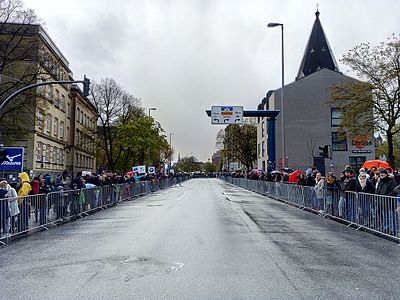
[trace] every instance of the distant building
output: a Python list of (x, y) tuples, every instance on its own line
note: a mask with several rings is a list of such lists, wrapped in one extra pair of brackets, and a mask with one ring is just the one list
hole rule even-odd
[[(284, 86), (285, 151), (286, 157), (286, 165), (294, 169), (304, 170), (314, 165), (323, 173), (333, 170), (337, 175), (348, 163), (355, 168), (359, 169), (365, 160), (375, 159), (375, 149), (373, 141), (373, 135), (356, 139), (339, 135), (338, 130), (341, 115), (340, 111), (328, 104), (330, 89), (333, 84), (339, 84), (345, 81), (355, 79), (341, 74), (320, 22), (318, 10), (316, 17), (306, 49), (295, 81)], [(257, 134), (258, 154), (258, 168), (264, 170), (268, 169), (267, 144), (267, 122), (265, 118), (259, 118)], [(259, 110), (281, 110), (281, 104), (280, 97), (281, 89), (269, 91), (258, 107)], [(283, 163), (282, 157), (281, 126), (281, 114), (279, 114), (276, 123), (276, 146), (277, 168), (281, 167)], [(332, 154), (331, 159), (325, 159), (318, 155), (319, 146), (329, 145)]]
[(217, 166), (218, 169), (220, 167), (221, 159), (221, 150), (219, 150), (212, 155), (212, 159), (211, 160), (213, 164)]
[[(71, 172), (82, 170), (95, 171), (94, 146), (89, 138), (88, 129), (94, 131), (97, 121), (97, 114), (95, 109), (85, 97), (76, 85), (64, 84), (38, 86), (30, 96), (34, 108), (25, 116), (27, 121), (26, 125), (27, 133), (24, 138), (8, 142), (4, 146), (24, 146), (24, 169), (32, 174), (58, 174), (67, 169)], [(72, 73), (67, 60), (43, 28), (39, 25), (15, 24), (6, 24), (7, 30), (2, 30), (0, 34), (0, 43), (5, 43), (7, 36), (18, 35), (24, 37), (14, 51), (21, 51), (29, 43), (35, 46), (29, 48), (29, 62), (25, 59), (16, 60), (14, 64), (15, 68), (7, 71), (7, 75), (15, 77), (22, 76), (22, 69), (32, 68), (35, 72), (29, 84), (50, 81), (73, 81)]]

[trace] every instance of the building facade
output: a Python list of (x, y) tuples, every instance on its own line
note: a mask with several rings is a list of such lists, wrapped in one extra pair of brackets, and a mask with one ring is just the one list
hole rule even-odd
[[(94, 130), (97, 122), (96, 110), (82, 94), (76, 85), (66, 84), (51, 84), (37, 87), (31, 95), (33, 106), (29, 113), (25, 112), (27, 120), (33, 120), (27, 123), (27, 132), (23, 138), (13, 141), (8, 141), (4, 146), (24, 146), (24, 170), (32, 174), (49, 174), (56, 175), (67, 169), (70, 173), (79, 170), (95, 171), (94, 147), (93, 140), (87, 138), (89, 129)], [(36, 45), (29, 50), (34, 53), (31, 56), (30, 65), (36, 65), (36, 74), (29, 84), (51, 81), (73, 81), (73, 75), (69, 67), (69, 63), (45, 31), (40, 25), (23, 25), (28, 38)], [(18, 60), (14, 65), (24, 68), (26, 63)], [(17, 32), (22, 24), (11, 25), (10, 29), (14, 25)], [(77, 109), (84, 114), (78, 118)], [(16, 34), (9, 30), (6, 34)], [(79, 131), (78, 137), (74, 134)], [(11, 74), (15, 77), (19, 74)]]
[[(284, 115), (285, 151), (285, 165), (293, 169), (305, 170), (314, 165), (323, 173), (332, 171), (338, 174), (349, 164), (358, 169), (365, 160), (375, 159), (374, 135), (363, 137), (363, 142), (359, 142), (353, 138), (339, 134), (340, 111), (328, 103), (330, 96), (330, 88), (335, 84), (339, 84), (349, 80), (356, 80), (342, 74), (339, 69), (328, 42), (319, 19), (319, 12), (317, 12), (316, 17), (308, 43), (295, 81), (284, 86), (284, 104), (283, 111)], [(265, 118), (259, 118), (257, 134), (258, 154), (258, 168), (264, 170), (268, 169), (267, 144), (268, 134), (266, 126), (267, 122)], [(258, 110), (282, 110), (280, 98), (281, 88), (269, 92), (259, 105)], [(281, 114), (279, 114), (276, 121), (276, 143), (277, 165), (278, 170), (283, 166), (282, 149), (282, 129)], [(319, 147), (329, 145), (329, 159), (318, 155)]]
[(96, 167), (96, 160), (95, 156), (96, 152), (96, 146), (93, 140), (93, 136), (96, 134), (97, 124), (97, 114), (96, 109), (93, 105), (87, 98), (83, 96), (82, 92), (77, 85), (72, 85), (70, 90), (71, 106), (69, 116), (69, 128), (67, 128), (67, 132), (69, 133), (67, 145), (68, 160), (67, 169), (70, 172), (75, 174), (80, 171), (95, 171)]

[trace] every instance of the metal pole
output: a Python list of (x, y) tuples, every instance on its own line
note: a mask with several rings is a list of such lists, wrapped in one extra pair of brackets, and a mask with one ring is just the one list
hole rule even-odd
[(280, 24), (281, 28), (281, 38), (282, 42), (281, 46), (282, 58), (282, 70), (281, 68), (282, 77), (281, 98), (281, 118), (282, 126), (282, 156), (283, 162), (282, 167), (284, 168), (286, 167), (286, 163), (285, 142), (285, 132), (284, 111), (284, 90), (283, 92), (284, 86), (284, 28), (283, 24)]
[(32, 88), (41, 86), (45, 85), (58, 84), (62, 84), (81, 83), (85, 83), (87, 78), (85, 76), (85, 79), (83, 80), (69, 81), (51, 81), (38, 83), (29, 85), (16, 91), (4, 100), (0, 105), (0, 112), (1, 114), (4, 108), (14, 97), (23, 92), (27, 90)]
[[(151, 154), (150, 147), (149, 145), (148, 150), (148, 167), (150, 167)], [(148, 116), (151, 117), (151, 112), (152, 110), (156, 110), (156, 108), (152, 107), (154, 108), (149, 108), (148, 111)]]
[(170, 158), (169, 171), (170, 171), (172, 164), (172, 145), (171, 136), (175, 133), (170, 133)]

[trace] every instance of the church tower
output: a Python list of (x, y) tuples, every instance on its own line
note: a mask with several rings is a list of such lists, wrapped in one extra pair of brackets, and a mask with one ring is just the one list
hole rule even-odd
[(319, 18), (320, 12), (317, 10), (316, 14), (315, 12), (316, 17), (303, 57), (296, 79), (297, 80), (309, 75), (321, 69), (328, 69), (340, 73), (339, 68), (324, 32)]

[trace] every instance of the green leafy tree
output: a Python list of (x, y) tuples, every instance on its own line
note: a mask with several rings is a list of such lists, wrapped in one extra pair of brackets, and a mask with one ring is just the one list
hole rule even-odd
[[(164, 131), (159, 122), (155, 121), (152, 117), (140, 116), (132, 119), (127, 123), (118, 127), (118, 140), (123, 148), (125, 153), (129, 153), (129, 159), (125, 164), (129, 166), (143, 164), (158, 166), (160, 162), (160, 157), (166, 157), (166, 153), (170, 153), (170, 147), (165, 136)], [(148, 154), (150, 154), (150, 161), (148, 161)]]
[(242, 125), (234, 124), (228, 125), (225, 129), (220, 131), (217, 136), (217, 148), (220, 148), (222, 151), (222, 159), (225, 161), (232, 161), (237, 160), (245, 166), (247, 170), (251, 170), (254, 166), (254, 162), (257, 158), (257, 132), (256, 121), (253, 119), (247, 119)]
[(331, 91), (331, 98), (329, 102), (341, 111), (342, 115), (340, 127), (342, 132), (347, 132), (351, 135), (367, 135), (373, 138), (372, 133), (376, 130), (384, 133), (387, 140), (387, 153), (388, 163), (395, 168), (394, 141), (394, 136), (400, 132), (400, 128), (397, 123), (400, 116), (400, 40), (394, 35), (386, 42), (373, 47), (368, 43), (364, 43), (357, 46), (350, 50), (340, 61), (350, 67), (363, 82), (352, 80), (334, 86)]
[(199, 162), (194, 156), (191, 156), (182, 158), (181, 159), (178, 163), (176, 163), (173, 168), (180, 172), (188, 172), (188, 173), (192, 172), (201, 171), (201, 162)]
[(217, 166), (210, 162), (207, 162), (203, 164), (202, 169), (205, 173), (213, 173), (217, 171)]
[(120, 140), (119, 133), (119, 127), (123, 126), (138, 115), (143, 114), (143, 111), (140, 107), (140, 100), (127, 92), (112, 78), (105, 78), (98, 83), (94, 82), (91, 89), (92, 93), (90, 99), (93, 104), (96, 108), (99, 118), (96, 139), (96, 143), (100, 149), (99, 153), (100, 157), (100, 163), (103, 163), (108, 170), (115, 171), (117, 165), (123, 154), (124, 146)]

